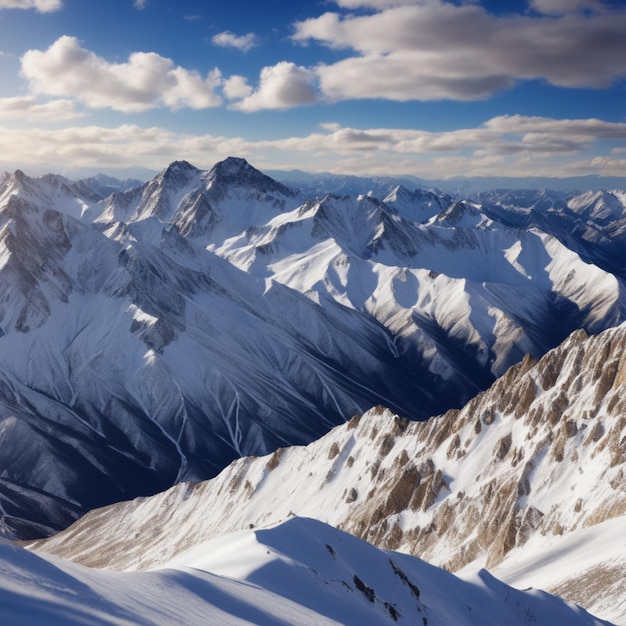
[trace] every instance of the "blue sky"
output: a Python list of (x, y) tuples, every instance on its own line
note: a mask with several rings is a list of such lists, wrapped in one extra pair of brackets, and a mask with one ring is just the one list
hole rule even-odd
[(38, 173), (50, 171), (72, 174), (99, 171), (116, 174), (160, 169), (179, 158), (204, 168), (229, 155), (242, 156), (258, 167), (359, 174), (411, 174), (424, 177), (626, 175), (626, 3), (620, 0), (354, 0), (288, 1), (110, 0), (106, 3), (81, 0), (0, 0), (0, 168)]

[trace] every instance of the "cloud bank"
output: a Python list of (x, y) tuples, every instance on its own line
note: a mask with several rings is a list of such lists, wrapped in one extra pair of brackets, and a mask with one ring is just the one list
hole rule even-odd
[[(552, 176), (591, 174), (623, 176), (626, 165), (623, 146), (615, 146), (615, 141), (626, 141), (626, 123), (615, 123), (592, 119), (558, 119), (515, 115), (495, 117), (476, 127), (435, 133), (417, 129), (362, 129), (343, 127), (334, 123), (324, 124), (319, 132), (279, 139), (252, 141), (239, 137), (185, 134), (158, 127), (143, 128), (132, 124), (111, 128), (98, 126), (72, 127), (59, 130), (28, 129), (4, 129), (0, 136), (0, 154), (11, 154), (11, 167), (39, 167), (47, 171), (56, 170), (58, 162), (68, 162), (77, 167), (108, 168), (137, 167), (159, 169), (182, 156), (201, 167), (211, 167), (213, 163), (230, 155), (244, 156), (263, 168), (295, 168), (353, 174), (412, 174), (424, 177), (445, 178), (455, 176), (544, 176), (548, 170)], [(590, 155), (590, 149), (598, 150), (600, 154)]]
[(33, 96), (18, 97), (0, 98), (0, 120), (17, 119), (21, 121), (36, 122), (61, 121), (74, 119), (85, 115), (75, 110), (75, 101), (68, 99), (58, 99), (43, 103), (37, 103)]

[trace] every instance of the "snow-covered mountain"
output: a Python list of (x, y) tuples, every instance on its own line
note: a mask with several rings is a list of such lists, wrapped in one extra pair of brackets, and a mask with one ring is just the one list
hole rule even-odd
[(0, 525), (3, 535), (30, 538), (56, 532), (93, 507), (160, 491), (178, 482), (212, 477), (236, 457), (265, 454), (282, 446), (308, 443), (353, 416), (379, 404), (415, 420), (459, 406), (529, 352), (538, 357), (579, 327), (595, 333), (626, 319), (625, 284), (611, 273), (585, 262), (556, 238), (536, 229), (517, 229), (488, 217), (476, 203), (464, 203), (433, 192), (390, 191), (385, 202), (370, 196), (305, 198), (251, 167), (244, 159), (229, 158), (205, 172), (185, 162), (175, 162), (148, 183), (101, 198), (98, 189), (51, 175), (33, 179), (20, 172), (0, 176)]
[(379, 550), (348, 534), (314, 520), (295, 518), (273, 527), (245, 531), (197, 546), (156, 570), (138, 573), (100, 572), (51, 557), (40, 557), (7, 543), (0, 543), (0, 622), (33, 626), (93, 624), (202, 625), (208, 624), (273, 626), (278, 625), (347, 626), (404, 624), (426, 626), (502, 626), (520, 626), (533, 623), (555, 626), (601, 626), (609, 624), (558, 598), (536, 590), (519, 591), (505, 585), (485, 571), (461, 578), (405, 554)]
[[(182, 185), (123, 193), (138, 205), (120, 208), (146, 217), (130, 224), (101, 222), (111, 207), (110, 201), (81, 208), (82, 198), (53, 195), (48, 202), (33, 203), (42, 188), (28, 189), (24, 196), (10, 195), (1, 214), (0, 233), (3, 261), (0, 271), (1, 300), (0, 407), (2, 436), (0, 440), (0, 485), (4, 532), (24, 536), (45, 534), (62, 527), (89, 508), (128, 497), (159, 491), (181, 480), (207, 478), (241, 454), (262, 454), (284, 444), (309, 442), (349, 416), (375, 403), (386, 402), (407, 414), (418, 414), (418, 400), (408, 400), (413, 369), (390, 355), (388, 332), (373, 320), (330, 302), (324, 308), (294, 290), (248, 275), (212, 253), (189, 245), (176, 228), (166, 229), (153, 215), (161, 210), (176, 218), (172, 200)], [(259, 213), (269, 209), (255, 200)], [(96, 225), (79, 220), (79, 213)]]
[(530, 190), (502, 191), (495, 190), (478, 195), (478, 200), (486, 213), (499, 221), (526, 228), (534, 226), (556, 237), (569, 248), (576, 251), (582, 258), (622, 278), (626, 276), (626, 192), (618, 190), (608, 191), (590, 191), (583, 193), (572, 193)]
[(454, 410), (425, 422), (409, 422), (380, 407), (354, 418), (308, 446), (282, 449), (267, 457), (238, 459), (210, 482), (181, 484), (162, 494), (93, 511), (63, 533), (30, 547), (97, 567), (137, 570), (160, 566), (194, 546), (227, 533), (274, 524), (297, 516), (312, 517), (358, 536), (380, 547), (411, 553), (448, 570), (471, 572), (486, 566), (506, 582), (546, 588), (615, 623), (626, 623), (626, 479), (626, 408), (623, 403), (626, 378), (626, 324), (590, 338), (581, 330), (537, 362), (528, 357), (459, 411)]
[[(594, 332), (623, 320), (624, 284), (612, 275), (586, 263), (552, 237), (534, 229), (522, 231), (491, 221), (475, 207), (456, 201), (421, 224), (403, 218), (392, 206), (369, 197), (326, 197), (276, 217), (267, 226), (214, 246), (215, 252), (247, 272), (282, 283), (323, 304), (331, 300), (374, 318), (391, 333), (397, 354), (412, 353), (411, 361), (427, 363), (431, 380), (427, 384), (431, 391), (444, 393), (465, 400), (528, 353), (539, 356), (579, 327)], [(430, 406), (431, 410), (446, 410), (433, 399)]]

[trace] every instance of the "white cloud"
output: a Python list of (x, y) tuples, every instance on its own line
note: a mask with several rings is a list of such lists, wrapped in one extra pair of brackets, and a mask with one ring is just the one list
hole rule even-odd
[[(293, 40), (304, 44), (314, 41), (330, 48), (347, 51), (347, 58), (317, 67), (322, 93), (332, 100), (359, 98), (383, 98), (400, 101), (449, 99), (474, 100), (488, 97), (497, 91), (512, 87), (517, 81), (538, 79), (562, 87), (605, 87), (626, 75), (626, 9), (603, 10), (591, 13), (576, 12), (555, 16), (510, 15), (498, 16), (475, 4), (455, 4), (441, 0), (402, 2), (387, 0), (338, 0), (343, 7), (369, 6), (378, 10), (367, 14), (345, 14), (331, 12), (296, 23)], [(555, 10), (569, 0), (535, 0), (536, 5)], [(570, 5), (579, 9), (599, 4), (590, 0), (571, 0)]]
[(448, 99), (464, 101), (483, 99), (498, 91), (513, 87), (514, 80), (502, 72), (465, 72), (461, 63), (443, 67), (434, 56), (429, 60), (427, 55), (419, 55), (412, 53), (398, 52), (385, 55), (370, 55), (363, 57), (354, 57), (329, 65), (322, 65), (317, 68), (321, 90), (330, 100), (362, 99), (372, 99), (381, 98), (398, 101), (420, 100), (425, 101)]
[(134, 0), (133, 4), (134, 8), (139, 9), (137, 10), (142, 10), (146, 8), (148, 4), (148, 0)]
[(62, 8), (62, 0), (0, 0), (0, 10), (5, 9), (31, 9), (33, 8), (42, 13), (58, 11)]
[(477, 127), (435, 133), (422, 130), (396, 129), (361, 129), (345, 128), (333, 123), (322, 124), (324, 132), (266, 142), (265, 146), (293, 155), (290, 159), (293, 168), (302, 158), (305, 168), (313, 169), (315, 163), (320, 163), (320, 169), (333, 169), (347, 173), (369, 172), (384, 174), (411, 173), (420, 176), (445, 177), (461, 175), (524, 175), (566, 175), (578, 158), (590, 151), (607, 151), (588, 172), (623, 176), (617, 171), (619, 160), (613, 156), (619, 153), (609, 147), (615, 141), (626, 142), (626, 123), (616, 123), (593, 119), (565, 120), (517, 115), (496, 117)]
[(237, 49), (243, 52), (246, 52), (258, 45), (258, 41), (257, 37), (253, 32), (242, 36), (238, 36), (229, 31), (225, 31), (212, 37), (212, 43), (215, 45), (228, 48), (229, 47)]
[(0, 119), (15, 119), (21, 121), (41, 122), (42, 121), (60, 121), (78, 118), (84, 116), (84, 114), (76, 111), (74, 101), (66, 99), (59, 99), (44, 103), (36, 103), (35, 98), (31, 96), (20, 97), (0, 98)]
[(265, 109), (285, 109), (314, 102), (317, 98), (313, 84), (316, 77), (312, 71), (289, 62), (281, 62), (274, 66), (265, 67), (261, 70), (259, 85), (255, 91), (238, 102), (233, 107), (243, 111), (250, 112)]
[(145, 168), (160, 169), (173, 160), (184, 158), (200, 167), (208, 167), (229, 155), (243, 156), (260, 168), (291, 168), (359, 174), (406, 174), (442, 178), (461, 175), (476, 176), (560, 176), (585, 174), (624, 175), (624, 147), (626, 143), (626, 124), (592, 119), (555, 120), (550, 118), (518, 116), (501, 116), (489, 120), (480, 126), (438, 133), (416, 130), (386, 128), (362, 129), (342, 127), (335, 123), (324, 124), (321, 132), (278, 139), (252, 141), (239, 137), (181, 134), (162, 128), (142, 128), (131, 124), (113, 128), (90, 126), (50, 130), (30, 127), (22, 129), (0, 128), (0, 155), (9, 155), (10, 162), (2, 162), (1, 167), (58, 171), (67, 165), (99, 169), (116, 168)]
[(145, 168), (158, 170), (168, 163), (183, 157), (200, 166), (210, 167), (213, 163), (230, 155), (249, 156), (251, 144), (242, 139), (205, 135), (189, 135), (176, 133), (164, 128), (154, 127), (144, 128), (134, 125), (123, 125), (113, 128), (98, 126), (78, 126), (51, 130), (31, 127), (22, 129), (0, 128), (0, 156), (3, 168), (12, 170), (18, 167), (56, 172), (68, 168), (93, 168), (101, 171), (112, 168)]
[(421, 131), (405, 131), (402, 139), (395, 144), (394, 150), (406, 153), (458, 152), (469, 149), (494, 155), (505, 155), (516, 154), (557, 156), (582, 152), (604, 141), (626, 141), (626, 123), (607, 122), (595, 119), (574, 120), (557, 120), (549, 118), (513, 115), (494, 117), (479, 127), (438, 133), (428, 133)]
[(530, 0), (530, 6), (535, 10), (541, 13), (551, 15), (562, 15), (583, 10), (600, 11), (605, 8), (603, 4), (600, 0)]
[(238, 75), (233, 75), (224, 81), (223, 91), (227, 98), (231, 100), (237, 100), (245, 98), (252, 93), (252, 88), (248, 83), (245, 77)]
[(342, 8), (355, 9), (359, 8), (382, 9), (396, 6), (415, 5), (432, 4), (434, 0), (336, 0), (336, 4)]
[(216, 68), (203, 79), (196, 71), (189, 71), (180, 67), (175, 67), (167, 73), (174, 79), (171, 87), (161, 94), (161, 98), (164, 104), (171, 109), (190, 108), (198, 110), (215, 107), (221, 105), (221, 98), (213, 91), (222, 84), (222, 75)]
[(126, 63), (111, 63), (89, 51), (81, 48), (76, 38), (63, 35), (45, 51), (29, 50), (22, 56), (22, 75), (28, 79), (32, 94), (74, 98), (93, 108), (109, 108), (126, 112), (138, 112), (164, 106), (174, 109), (185, 107), (200, 109), (218, 106), (222, 101), (213, 91), (221, 83), (221, 77), (217, 69), (204, 78), (197, 72), (174, 66), (172, 60), (150, 52), (136, 52), (131, 55)]

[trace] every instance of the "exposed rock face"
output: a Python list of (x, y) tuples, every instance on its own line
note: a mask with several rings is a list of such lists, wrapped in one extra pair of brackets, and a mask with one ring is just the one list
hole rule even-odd
[[(150, 499), (138, 500), (91, 512), (64, 533), (33, 547), (100, 567), (143, 569), (168, 559), (201, 540), (243, 528), (275, 522), (293, 515), (316, 517), (382, 547), (408, 552), (455, 571), (477, 558), (494, 568), (512, 548), (522, 546), (532, 537), (561, 535), (626, 514), (626, 326), (590, 338), (580, 331), (538, 361), (527, 358), (463, 408), (419, 424), (400, 418), (381, 408), (356, 417), (305, 448), (288, 448), (268, 457), (239, 459), (214, 479), (200, 484), (183, 484)], [(148, 558), (135, 536), (149, 537), (152, 557)]]

